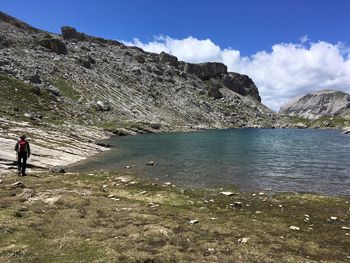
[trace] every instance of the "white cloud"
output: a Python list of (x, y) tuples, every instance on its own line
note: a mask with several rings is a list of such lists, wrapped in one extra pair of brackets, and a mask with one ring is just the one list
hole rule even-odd
[(239, 51), (232, 48), (223, 49), (211, 41), (210, 39), (200, 40), (191, 36), (184, 39), (174, 39), (168, 36), (162, 36), (149, 43), (143, 43), (136, 38), (131, 42), (123, 42), (128, 45), (134, 45), (142, 48), (147, 51), (158, 53), (162, 51), (175, 55), (181, 60), (194, 63), (211, 61), (224, 62), (228, 67), (229, 71), (237, 72), (249, 75), (256, 84), (258, 88), (263, 101), (266, 105), (277, 111), (281, 105), (296, 96), (299, 96), (314, 91), (328, 88), (341, 90), (350, 93), (350, 48), (340, 43), (334, 44), (322, 41), (312, 43), (308, 43), (308, 37), (306, 35), (300, 39), (301, 44), (289, 43), (283, 43), (274, 45), (271, 51), (261, 51), (249, 57), (242, 57)]

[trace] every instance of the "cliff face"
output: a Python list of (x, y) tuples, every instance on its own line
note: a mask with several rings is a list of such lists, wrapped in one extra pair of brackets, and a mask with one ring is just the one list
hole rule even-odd
[(324, 90), (314, 93), (308, 94), (304, 96), (296, 98), (290, 102), (281, 107), (280, 112), (281, 114), (293, 116), (297, 116), (312, 120), (314, 120), (324, 116), (333, 116), (346, 114), (349, 110), (350, 106), (350, 95), (346, 93), (340, 91), (330, 90)]
[[(193, 64), (180, 61), (174, 56), (164, 53), (159, 54), (149, 53), (135, 47), (128, 47), (117, 41), (113, 41), (87, 35), (67, 26), (63, 27), (61, 36), (36, 29), (4, 13), (0, 13), (0, 73), (3, 80), (2, 88), (7, 95), (3, 97), (0, 110), (4, 116), (21, 117), (40, 122), (77, 122), (81, 124), (95, 125), (114, 122), (118, 124), (140, 122), (151, 129), (156, 128), (162, 130), (182, 130), (199, 128), (248, 127), (263, 127), (275, 125), (276, 115), (262, 104), (257, 87), (248, 76), (227, 72), (227, 67), (220, 63), (211, 63)], [(16, 82), (27, 88), (25, 92), (13, 87)], [(17, 106), (18, 101), (22, 101), (25, 107)], [(28, 94), (24, 98), (22, 94)]]

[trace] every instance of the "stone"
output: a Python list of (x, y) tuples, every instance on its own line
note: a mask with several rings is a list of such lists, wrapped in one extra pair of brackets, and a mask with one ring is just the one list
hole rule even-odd
[(35, 95), (40, 96), (41, 94), (41, 87), (39, 85), (35, 85), (32, 87), (32, 91)]
[(243, 96), (250, 96), (257, 100), (257, 101), (261, 102), (261, 98), (259, 94), (259, 92), (254, 82), (246, 75), (238, 74), (240, 73), (229, 72), (229, 73), (223, 76), (221, 80), (222, 83), (229, 89)]
[(4, 183), (2, 182), (4, 181), (0, 179), (0, 184)]
[(58, 165), (59, 166), (53, 166), (49, 168), (49, 172), (52, 173), (66, 173), (63, 167)]
[(51, 51), (56, 53), (59, 54), (67, 55), (68, 54), (68, 50), (66, 46), (60, 39), (54, 38), (44, 38), (39, 41), (39, 45), (40, 45), (50, 50)]
[(242, 208), (242, 203), (240, 202), (235, 202), (234, 205), (234, 207), (238, 208)]
[(23, 188), (24, 187), (24, 183), (20, 181), (18, 181), (10, 185), (13, 187), (18, 187)]
[(190, 223), (191, 224), (195, 224), (199, 223), (199, 220), (193, 219), (195, 220), (190, 220), (189, 224)]
[(137, 55), (135, 59), (136, 59), (137, 62), (142, 64), (146, 62), (144, 61), (146, 61), (144, 56), (142, 55)]
[(48, 85), (50, 86), (46, 87), (46, 90), (50, 93), (55, 96), (61, 96), (61, 94), (60, 90), (56, 87), (52, 85)]
[(295, 231), (299, 231), (300, 229), (300, 227), (295, 226), (291, 226), (288, 228)]
[(18, 196), (22, 196), (20, 197), (27, 199), (34, 197), (36, 194), (35, 190), (31, 189), (23, 189), (23, 192)]
[(70, 40), (85, 41), (87, 40), (87, 36), (83, 33), (77, 32), (78, 31), (74, 28), (69, 26), (63, 26), (62, 28), (61, 26), (61, 31), (62, 35), (65, 40)]
[(331, 216), (330, 219), (332, 221), (337, 221), (339, 219), (337, 217), (333, 216)]
[(350, 227), (347, 227), (343, 226), (342, 229), (345, 230), (350, 230)]
[(97, 101), (94, 106), (94, 108), (98, 111), (107, 111), (111, 110), (111, 109), (110, 105), (106, 102), (101, 101)]
[(219, 193), (226, 196), (230, 196), (235, 195), (235, 193), (228, 191), (224, 191), (222, 192)]
[(162, 184), (165, 186), (172, 186), (172, 183), (170, 182), (166, 182)]
[(139, 67), (135, 67), (131, 69), (131, 72), (136, 75), (141, 75), (142, 72), (140, 68)]
[(160, 60), (163, 63), (167, 63), (172, 66), (175, 67), (177, 67), (178, 63), (178, 59), (177, 57), (164, 52), (162, 52), (159, 54)]
[(223, 96), (219, 89), (215, 87), (210, 87), (207, 94), (209, 98), (210, 97), (211, 97), (215, 99), (219, 99), (223, 97)]
[(205, 63), (195, 64), (189, 63), (185, 63), (184, 66), (183, 71), (187, 74), (193, 74), (203, 80), (208, 80), (211, 78), (216, 78), (221, 77), (222, 74), (227, 74), (227, 66), (222, 63), (212, 62), (209, 62)]
[(145, 164), (151, 166), (153, 166), (157, 164), (153, 161), (150, 161)]
[(42, 81), (39, 75), (37, 74), (33, 74), (35, 75), (32, 75), (29, 79), (30, 82), (36, 84), (41, 84), (42, 82)]
[(246, 237), (238, 239), (238, 243), (241, 244), (246, 244), (250, 238), (247, 238)]
[(147, 194), (147, 191), (142, 191), (138, 194), (142, 195)]

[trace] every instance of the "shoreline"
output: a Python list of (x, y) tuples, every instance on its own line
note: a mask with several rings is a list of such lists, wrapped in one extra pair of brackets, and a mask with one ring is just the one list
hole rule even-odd
[(258, 192), (244, 193), (230, 187), (222, 189), (185, 189), (166, 184), (157, 184), (136, 176), (117, 173), (102, 172), (89, 174), (36, 174), (32, 176), (21, 178), (22, 185), (14, 184), (17, 178), (7, 175), (1, 177), (0, 216), (1, 237), (0, 260), (6, 262), (11, 261), (16, 254), (16, 259), (28, 262), (66, 262), (77, 261), (92, 262), (96, 260), (126, 262), (232, 262), (330, 262), (344, 262), (349, 259), (350, 211), (350, 197), (326, 197), (304, 194), (281, 194), (270, 196)]

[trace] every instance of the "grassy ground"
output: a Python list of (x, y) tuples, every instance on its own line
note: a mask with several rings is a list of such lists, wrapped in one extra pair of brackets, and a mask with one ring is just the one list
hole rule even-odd
[[(26, 177), (19, 177), (9, 174), (2, 177), (0, 187), (0, 262), (178, 262), (348, 262), (350, 254), (350, 230), (342, 229), (350, 226), (350, 197), (326, 197), (304, 194), (284, 194), (271, 196), (257, 193), (241, 193), (231, 189), (235, 194), (231, 196), (223, 196), (218, 189), (180, 189), (176, 187), (159, 185), (139, 179), (136, 176), (102, 172), (98, 174), (32, 174)], [(19, 179), (24, 183), (24, 187), (15, 187), (10, 185)], [(297, 226), (301, 230), (292, 230), (289, 226)], [(235, 207), (235, 202), (241, 202), (242, 207)], [(190, 220), (199, 220), (191, 225)], [(331, 215), (338, 218), (331, 221)]]

